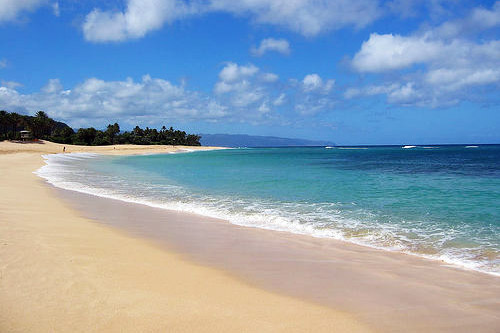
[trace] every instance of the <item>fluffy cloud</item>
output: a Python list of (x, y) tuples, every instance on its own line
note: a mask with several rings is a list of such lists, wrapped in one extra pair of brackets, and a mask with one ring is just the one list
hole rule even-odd
[(169, 121), (176, 120), (216, 120), (227, 116), (226, 108), (206, 97), (165, 80), (152, 78), (146, 74), (139, 83), (129, 79), (122, 81), (105, 81), (95, 78), (88, 79), (71, 89), (64, 89), (58, 79), (51, 79), (38, 93), (28, 94), (21, 94), (13, 87), (4, 86), (0, 87), (0, 103), (8, 110), (31, 113), (41, 109), (49, 111), (51, 116), (66, 121), (74, 126), (93, 125), (114, 121), (118, 118), (130, 123), (146, 123), (161, 120)]
[(243, 122), (255, 124), (269, 124), (302, 115), (312, 116), (324, 112), (331, 111), (335, 103), (335, 98), (331, 92), (334, 81), (325, 79), (316, 74), (306, 75), (303, 80), (291, 79), (281, 81), (278, 75), (264, 71), (252, 64), (243, 65), (235, 63), (227, 63), (220, 71), (211, 95), (187, 89), (184, 84), (176, 85), (166, 80), (145, 75), (138, 82), (130, 78), (122, 81), (106, 81), (96, 78), (90, 78), (69, 89), (64, 87), (59, 79), (52, 79), (36, 93), (24, 94), (19, 91), (20, 83), (2, 81), (0, 88), (0, 105), (7, 110), (23, 113), (33, 113), (39, 110), (46, 110), (51, 116), (66, 122), (73, 126), (101, 126), (119, 120), (126, 124), (154, 125), (161, 122), (208, 121)]
[(242, 1), (224, 0), (212, 0), (204, 2), (197, 1), (169, 0), (128, 0), (125, 11), (103, 11), (96, 9), (88, 14), (83, 25), (84, 36), (87, 40), (96, 42), (117, 41), (143, 37), (146, 33), (159, 29), (166, 23), (171, 23), (177, 20), (213, 12), (224, 12), (251, 18), (256, 23), (280, 26), (307, 36), (312, 36), (325, 31), (338, 29), (348, 26), (363, 27), (377, 19), (381, 14), (377, 2), (366, 0), (337, 0), (333, 1), (309, 0), (246, 0)]
[(496, 27), (500, 25), (500, 0), (493, 4), (491, 9), (484, 8), (482, 7), (474, 8), (468, 16), (462, 19), (446, 22), (431, 32), (436, 36), (434, 37), (445, 38), (454, 38), (460, 35), (472, 35), (478, 32)]
[(313, 91), (327, 93), (333, 88), (335, 81), (331, 79), (326, 81), (327, 82), (323, 82), (323, 80), (319, 75), (314, 73), (315, 74), (310, 74), (305, 76), (302, 82), (302, 89), (307, 92), (309, 92)]
[(288, 41), (284, 39), (267, 38), (261, 41), (259, 46), (251, 49), (252, 54), (256, 56), (262, 56), (266, 53), (270, 51), (276, 52), (287, 55), (290, 53), (290, 46)]
[(221, 71), (219, 74), (220, 82), (232, 82), (237, 81), (254, 76), (259, 70), (256, 66), (252, 65), (243, 66), (233, 63), (228, 63)]
[(264, 121), (275, 118), (278, 113), (292, 111), (300, 115), (314, 115), (332, 110), (336, 99), (330, 94), (335, 81), (331, 79), (324, 80), (317, 74), (306, 75), (303, 80), (291, 79), (286, 82), (281, 82), (276, 74), (263, 72), (257, 67), (253, 65), (240, 65), (233, 63), (228, 63), (219, 74), (219, 80), (215, 86), (214, 91), (219, 101), (235, 112), (241, 120)]
[(0, 23), (7, 21), (12, 21), (18, 18), (21, 13), (35, 10), (39, 7), (47, 3), (47, 0), (0, 0)]
[(125, 12), (111, 12), (95, 9), (88, 14), (83, 25), (83, 31), (86, 39), (97, 42), (112, 41), (119, 41), (131, 38), (136, 38), (143, 37), (147, 32), (161, 28), (166, 23), (171, 23), (175, 20), (193, 14), (198, 10), (192, 5), (188, 5), (181, 1), (171, 0), (129, 0), (127, 4), (127, 8)]
[(336, 103), (336, 98), (330, 93), (336, 81), (332, 79), (325, 80), (316, 73), (305, 75), (302, 81), (298, 81), (292, 80), (292, 86), (296, 88), (294, 95), (294, 110), (299, 114), (303, 116), (313, 116), (320, 113), (333, 110)]
[(440, 41), (436, 41), (430, 40), (427, 36), (407, 37), (389, 34), (381, 35), (373, 33), (367, 41), (362, 44), (361, 49), (353, 58), (352, 63), (355, 70), (362, 72), (380, 72), (404, 68), (415, 64), (428, 62), (441, 56), (444, 46)]
[[(407, 36), (387, 34), (382, 35), (374, 33), (362, 44), (361, 48), (354, 56), (351, 62), (353, 69), (361, 73), (390, 73), (383, 84), (347, 89), (344, 95), (347, 99), (362, 95), (367, 96), (381, 94), (386, 95), (389, 102), (404, 105), (434, 106), (433, 107), (451, 105), (465, 99), (480, 98), (480, 94), (474, 94), (471, 89), (497, 89), (500, 84), (500, 40), (475, 37), (479, 34), (500, 25), (500, 2), (496, 2), (491, 9), (479, 8), (473, 9), (465, 18), (446, 22), (434, 28), (419, 31)], [(466, 88), (468, 93), (463, 93)]]
[(269, 104), (271, 104), (271, 99), (276, 99), (274, 85), (280, 79), (276, 74), (263, 72), (254, 65), (240, 65), (233, 63), (229, 63), (219, 72), (219, 79), (214, 88), (214, 92), (221, 101), (241, 113), (246, 118), (260, 115), (254, 113), (242, 112), (246, 110), (257, 110), (261, 114), (270, 112)]
[(63, 90), (63, 87), (59, 79), (49, 79), (48, 83), (42, 88), (42, 92), (50, 94), (51, 93), (56, 93)]
[(315, 35), (324, 31), (338, 29), (348, 26), (363, 27), (377, 19), (381, 14), (376, 1), (360, 0), (333, 0), (329, 1), (315, 0), (246, 0), (242, 1), (224, 0), (211, 0), (211, 7), (213, 10), (224, 11), (240, 15), (248, 15), (258, 23), (275, 25), (284, 27), (304, 35), (310, 36)]

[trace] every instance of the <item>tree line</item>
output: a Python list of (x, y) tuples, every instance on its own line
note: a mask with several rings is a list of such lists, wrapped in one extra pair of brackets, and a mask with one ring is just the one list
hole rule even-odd
[(137, 126), (131, 131), (121, 131), (118, 123), (109, 124), (105, 130), (99, 130), (92, 127), (79, 129), (75, 132), (71, 127), (64, 123), (56, 121), (48, 116), (44, 111), (38, 111), (35, 116), (22, 115), (15, 113), (11, 113), (2, 110), (0, 113), (0, 141), (5, 140), (20, 140), (20, 130), (29, 130), (34, 138), (47, 140), (58, 143), (80, 145), (89, 145), (93, 146), (117, 144), (128, 144), (149, 145), (153, 144), (174, 145), (200, 146), (200, 135), (188, 134), (184, 131), (176, 130), (171, 127), (167, 129), (164, 125), (160, 130), (147, 127), (143, 129)]

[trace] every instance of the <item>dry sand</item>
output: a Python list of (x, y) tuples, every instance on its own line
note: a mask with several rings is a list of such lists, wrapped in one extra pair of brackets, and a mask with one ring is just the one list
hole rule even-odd
[[(369, 331), (349, 314), (304, 301), (262, 290), (244, 283), (221, 271), (192, 263), (145, 240), (132, 237), (112, 228), (97, 224), (83, 217), (55, 196), (53, 190), (31, 172), (43, 165), (41, 154), (62, 152), (63, 145), (49, 143), (39, 144), (18, 144), (3, 142), (0, 146), (0, 332), (45, 332), (98, 331), (225, 332), (270, 332), (283, 331), (320, 332), (357, 332)], [(168, 146), (134, 146), (80, 147), (66, 145), (66, 152), (82, 151), (118, 154), (165, 152), (179, 148)]]
[(119, 145), (97, 146), (89, 146), (67, 145), (43, 141), (23, 143), (21, 142), (17, 143), (4, 141), (0, 143), (0, 154), (4, 154), (24, 152), (48, 154), (49, 153), (62, 153), (87, 152), (104, 154), (109, 155), (122, 155), (145, 154), (152, 154), (165, 153), (186, 150), (207, 150), (222, 149), (221, 147), (195, 146), (183, 146), (161, 145)]

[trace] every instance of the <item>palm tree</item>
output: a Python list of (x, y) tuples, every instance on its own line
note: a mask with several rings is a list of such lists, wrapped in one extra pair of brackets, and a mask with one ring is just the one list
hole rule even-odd
[(17, 136), (18, 129), (23, 129), (26, 123), (26, 122), (23, 116), (17, 113), (14, 112), (10, 114), (10, 122), (12, 130), (11, 139), (15, 139)]
[(115, 141), (116, 134), (117, 135), (118, 135), (120, 131), (120, 128), (118, 123), (114, 123), (113, 125), (110, 124), (107, 126), (106, 135), (108, 137), (110, 145), (111, 143), (112, 145)]
[(0, 140), (4, 140), (2, 139), (6, 138), (7, 132), (7, 127), (10, 123), (9, 119), (10, 117), (9, 113), (8, 113), (2, 109), (0, 112)]
[(38, 111), (35, 116), (32, 122), (32, 129), (34, 137), (38, 138), (42, 138), (46, 136), (49, 136), (53, 126), (54, 121), (43, 111)]

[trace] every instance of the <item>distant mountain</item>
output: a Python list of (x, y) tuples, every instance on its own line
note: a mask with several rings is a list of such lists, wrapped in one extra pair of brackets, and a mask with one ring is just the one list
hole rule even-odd
[(199, 134), (201, 137), (200, 143), (204, 146), (238, 147), (276, 147), (299, 146), (331, 146), (336, 145), (332, 142), (326, 141), (316, 141), (301, 139), (284, 138), (269, 136), (254, 136), (238, 134)]

